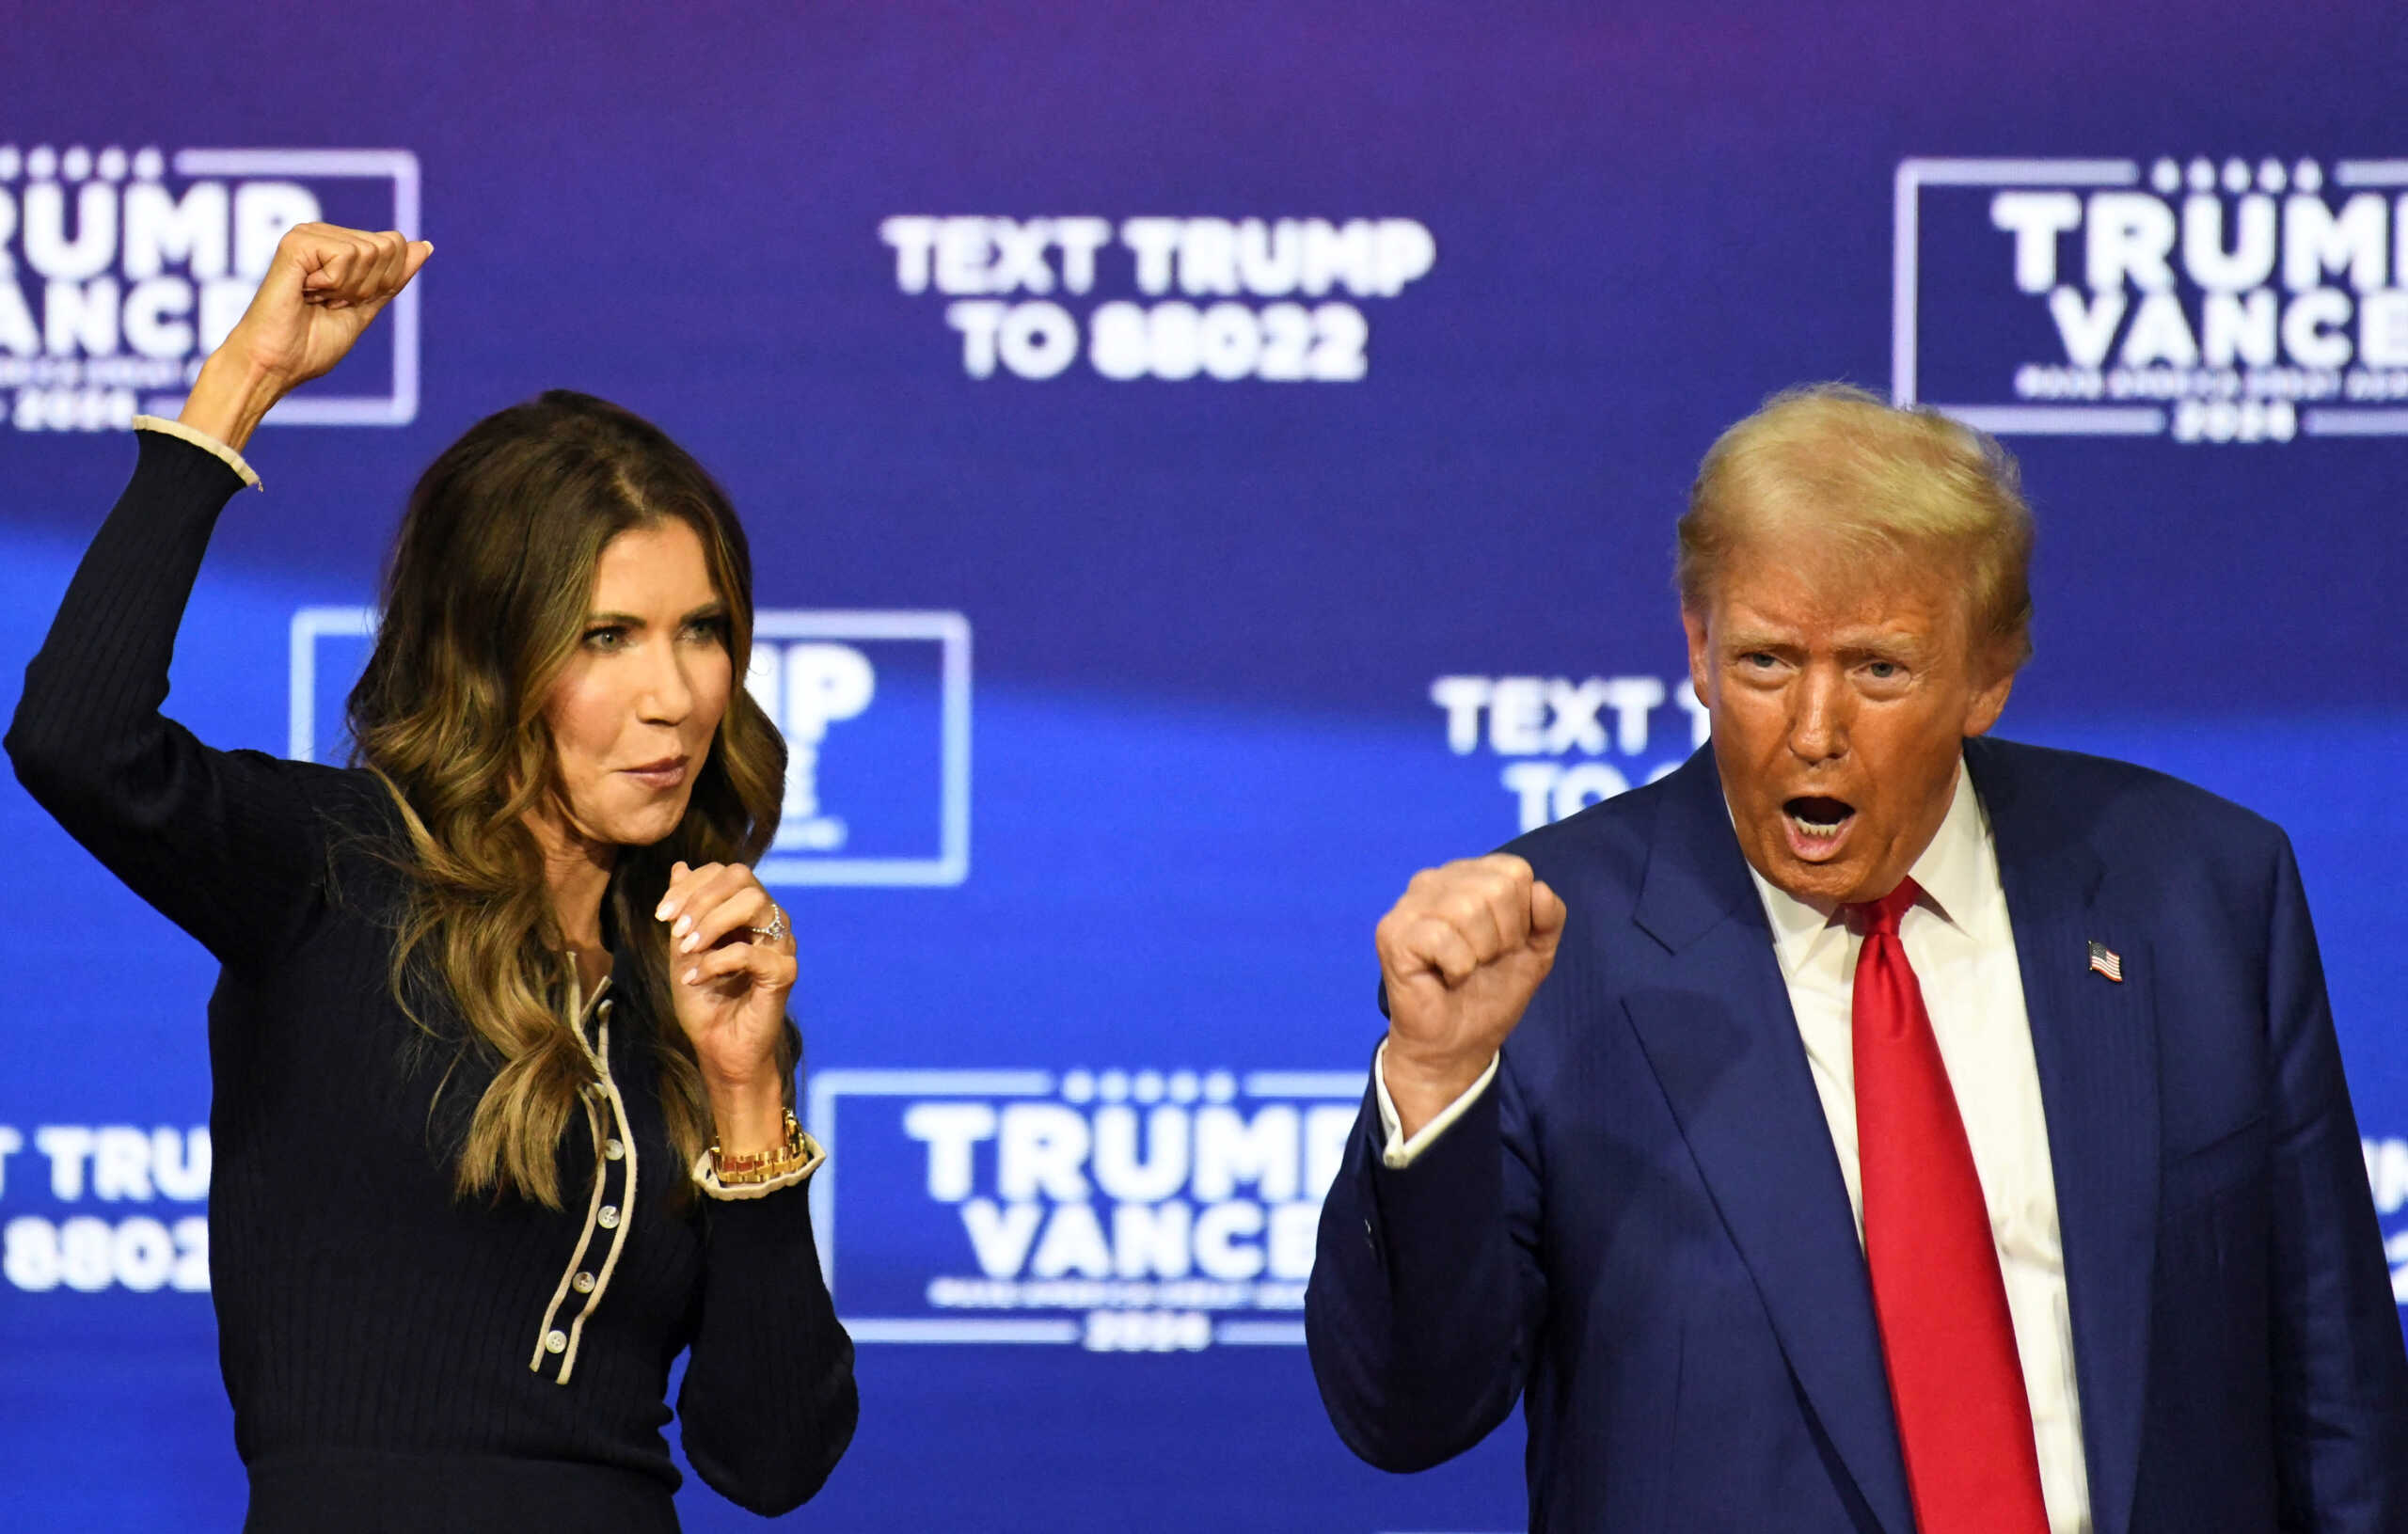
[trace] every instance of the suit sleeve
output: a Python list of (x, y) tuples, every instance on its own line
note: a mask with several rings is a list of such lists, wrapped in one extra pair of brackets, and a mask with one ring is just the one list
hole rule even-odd
[(1307, 1304), (1307, 1348), (1321, 1394), (1339, 1436), (1357, 1455), (1379, 1468), (1399, 1472), (1426, 1469), (1471, 1447), (1504, 1419), (1523, 1388), (1545, 1310), (1545, 1282), (1537, 1256), (1541, 1184), (1527, 1115), (1510, 1055), (1457, 1121), (1404, 1168), (1383, 1164), (1384, 1130), (1376, 1103), (1368, 1092), (1342, 1166), (1324, 1202)]
[(228, 964), (258, 963), (281, 951), (324, 884), (324, 844), (307, 782), (333, 772), (253, 752), (213, 751), (162, 713), (176, 636), (217, 515), (243, 481), (226, 460), (176, 435), (140, 430), (136, 471), (73, 576), (44, 644), (30, 665), (6, 748), (26, 791), (112, 873)]
[(789, 1511), (816, 1494), (850, 1443), (859, 1417), (852, 1342), (836, 1317), (816, 1250), (807, 1182), (757, 1198), (708, 1202), (704, 1206), (705, 1271), (700, 1320), (678, 1400), (684, 1447), (700, 1478), (737, 1505), (768, 1517)]
[(2408, 1531), (2408, 1361), (2334, 1031), (2319, 955), (2293, 853), (2285, 840), (2273, 869), (2267, 1000), (2272, 1066), (2273, 1215), (2273, 1241), (2274, 1427), (2282, 1528), (2397, 1534)]

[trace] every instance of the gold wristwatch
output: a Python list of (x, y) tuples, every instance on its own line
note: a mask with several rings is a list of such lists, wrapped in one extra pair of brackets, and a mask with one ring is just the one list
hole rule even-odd
[(730, 1155), (722, 1152), (715, 1135), (708, 1150), (718, 1179), (722, 1186), (735, 1187), (762, 1183), (807, 1167), (816, 1153), (816, 1147), (806, 1138), (791, 1109), (784, 1110), (783, 1143), (775, 1149), (748, 1155)]

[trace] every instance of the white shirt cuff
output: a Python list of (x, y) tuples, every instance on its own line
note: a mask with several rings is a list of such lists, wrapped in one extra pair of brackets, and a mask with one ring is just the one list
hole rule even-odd
[(1476, 1082), (1441, 1112), (1408, 1139), (1402, 1135), (1401, 1118), (1385, 1079), (1385, 1043), (1384, 1039), (1375, 1056), (1373, 1078), (1375, 1097), (1385, 1133), (1383, 1164), (1390, 1169), (1404, 1169), (1444, 1133), (1489, 1086), (1497, 1073), (1501, 1056), (1495, 1056)]
[(261, 480), (240, 453), (210, 435), (174, 420), (145, 415), (136, 415), (132, 423), (135, 429), (158, 432), (180, 439), (213, 454), (228, 465), (247, 485), (255, 489), (263, 489)]

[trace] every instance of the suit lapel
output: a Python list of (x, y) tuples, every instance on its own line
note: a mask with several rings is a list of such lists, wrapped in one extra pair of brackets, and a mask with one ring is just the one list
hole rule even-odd
[[(1968, 769), (1989, 814), (2024, 992), (2046, 1117), (2058, 1210), (2091, 1507), (2097, 1534), (2124, 1534), (2131, 1521), (2147, 1377), (2159, 1168), (2159, 1103), (2151, 965), (2143, 912), (2123, 908), (2105, 888), (2107, 869), (2070, 817), (2027, 779), (2026, 760), (2013, 746), (1978, 739), (1967, 742)], [(2088, 943), (2100, 942), (2121, 957), (2121, 984), (2090, 970)]]
[(1635, 918), (1671, 955), (1662, 985), (1630, 990), (1625, 1008), (1728, 1233), (1753, 1278), (1787, 1361), (1823, 1431), (1883, 1529), (1910, 1534), (1912, 1520), (1866, 1273), (1841, 1173), (1759, 900), (1729, 823), (1710, 750), (1700, 750), (1669, 783)]

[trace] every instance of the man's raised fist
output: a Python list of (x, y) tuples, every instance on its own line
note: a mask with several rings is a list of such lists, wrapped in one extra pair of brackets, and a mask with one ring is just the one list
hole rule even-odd
[(1565, 905), (1523, 859), (1510, 854), (1495, 854), (1419, 871), (1374, 931), (1391, 1018), (1382, 1071), (1408, 1136), (1476, 1083), (1521, 1018), (1530, 999), (1552, 967), (1566, 918)]

